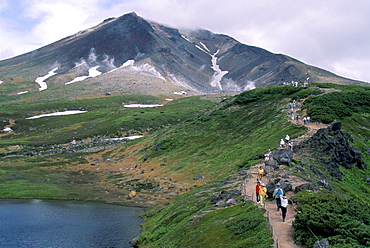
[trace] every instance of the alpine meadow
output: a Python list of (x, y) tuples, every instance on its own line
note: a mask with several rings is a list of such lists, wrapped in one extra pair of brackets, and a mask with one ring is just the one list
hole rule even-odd
[[(179, 30), (148, 21), (131, 12), (120, 17), (104, 20), (101, 24), (26, 54), (0, 61), (0, 130), (0, 197), (6, 199), (48, 199), (94, 201), (120, 205), (144, 207), (142, 232), (132, 245), (136, 247), (251, 247), (255, 248), (276, 247), (323, 247), (324, 242), (335, 248), (370, 248), (370, 89), (368, 83), (344, 78), (319, 68), (305, 64), (286, 55), (271, 53), (263, 49), (242, 44), (231, 37), (204, 30)], [(278, 182), (285, 185), (284, 191), (289, 199), (288, 213), (292, 215), (290, 221), (282, 222), (274, 206), (273, 191)], [(256, 167), (262, 165), (265, 170), (264, 181), (267, 187), (266, 207), (256, 203), (253, 187), (246, 188), (247, 182), (256, 183)], [(290, 242), (277, 237), (276, 229), (282, 225), (288, 232)], [(281, 147), (278, 142), (289, 134), (292, 146)], [(273, 155), (272, 159), (265, 161), (264, 154), (270, 149)], [(278, 158), (282, 151), (290, 155), (289, 159)], [(278, 225), (271, 220), (275, 215), (279, 217)], [(266, 209), (268, 204), (274, 207), (273, 211)], [(67, 111), (77, 111), (73, 114), (62, 114)], [(312, 121), (305, 122), (308, 115)]]

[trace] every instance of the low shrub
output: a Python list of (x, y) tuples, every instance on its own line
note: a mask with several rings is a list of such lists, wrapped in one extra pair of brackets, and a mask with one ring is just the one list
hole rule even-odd
[(293, 237), (300, 240), (306, 247), (312, 247), (317, 240), (328, 238), (332, 247), (343, 247), (342, 244), (351, 244), (351, 247), (370, 247), (370, 205), (360, 202), (357, 198), (347, 197), (328, 192), (324, 193), (302, 192), (295, 197), (299, 201), (299, 205), (296, 210), (298, 212), (293, 223), (294, 231)]
[(317, 96), (311, 97), (304, 102), (303, 108), (307, 110), (307, 114), (313, 118), (311, 119), (325, 123), (329, 123), (335, 120), (339, 120), (345, 117), (351, 116), (354, 113), (364, 113), (369, 112), (370, 108), (370, 88), (362, 87), (354, 87), (340, 91), (337, 91)]
[(244, 233), (259, 226), (264, 221), (259, 218), (253, 215), (249, 216), (246, 216), (240, 219), (234, 221), (230, 221), (226, 226), (234, 235), (239, 235)]

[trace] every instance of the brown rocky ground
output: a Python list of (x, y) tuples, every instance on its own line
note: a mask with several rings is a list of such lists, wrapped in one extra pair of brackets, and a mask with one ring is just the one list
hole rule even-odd
[[(168, 203), (180, 194), (200, 185), (200, 184), (193, 180), (193, 175), (178, 175), (167, 172), (164, 163), (153, 158), (148, 161), (143, 161), (143, 154), (139, 151), (141, 145), (134, 145), (118, 150), (114, 148), (95, 153), (85, 157), (87, 163), (57, 169), (69, 174), (71, 179), (74, 183), (80, 182), (93, 190), (92, 200), (99, 200), (107, 202), (125, 205), (131, 205), (148, 207), (149, 206), (159, 206)], [(136, 191), (135, 197), (128, 198), (131, 191)], [(109, 159), (105, 159), (107, 153), (109, 153)], [(91, 177), (95, 174), (95, 178)]]

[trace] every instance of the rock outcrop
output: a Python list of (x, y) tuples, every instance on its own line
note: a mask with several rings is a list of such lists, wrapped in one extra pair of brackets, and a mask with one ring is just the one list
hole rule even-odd
[(291, 164), (293, 157), (293, 151), (289, 149), (278, 149), (274, 151), (273, 156), (274, 162), (275, 160), (278, 165), (286, 165), (291, 166)]
[(362, 159), (360, 151), (351, 146), (349, 142), (353, 142), (354, 138), (348, 133), (341, 130), (343, 124), (335, 120), (330, 127), (326, 128), (320, 129), (309, 139), (294, 147), (294, 152), (298, 152), (303, 149), (307, 149), (313, 152), (323, 166), (326, 171), (330, 172), (331, 176), (341, 181), (344, 173), (340, 171), (340, 165), (347, 169), (357, 166), (358, 168), (363, 169), (367, 166)]
[(278, 184), (280, 185), (280, 187), (283, 191), (285, 193), (292, 190), (293, 186), (292, 185), (288, 180), (276, 179), (273, 181), (269, 181), (267, 185), (266, 185), (268, 197), (272, 197), (274, 191)]

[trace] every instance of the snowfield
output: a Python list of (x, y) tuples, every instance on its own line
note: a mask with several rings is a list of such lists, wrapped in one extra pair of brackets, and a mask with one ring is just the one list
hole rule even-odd
[(72, 110), (67, 110), (69, 111), (57, 112), (51, 113), (38, 115), (26, 118), (27, 119), (35, 119), (45, 117), (54, 116), (69, 115), (83, 113), (87, 112), (88, 111)]

